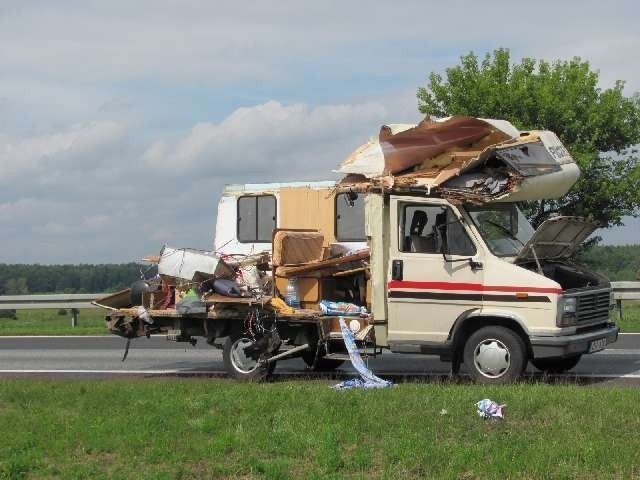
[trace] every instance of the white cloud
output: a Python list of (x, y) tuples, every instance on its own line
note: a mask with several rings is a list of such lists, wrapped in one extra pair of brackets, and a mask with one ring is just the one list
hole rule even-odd
[[(0, 178), (0, 185), (9, 185), (19, 180), (25, 181), (51, 177), (57, 172), (70, 168), (86, 168), (93, 169), (103, 161), (98, 154), (124, 137), (125, 129), (123, 125), (112, 122), (102, 122), (75, 125), (64, 131), (24, 138), (18, 138), (7, 136), (0, 137), (0, 165), (2, 165), (2, 174)], [(92, 157), (90, 162), (85, 161), (88, 156)]]
[(158, 251), (162, 243), (209, 248), (212, 242), (218, 196), (225, 183), (296, 179), (323, 179), (360, 142), (364, 142), (399, 105), (402, 111), (406, 101), (401, 97), (388, 100), (393, 106), (374, 103), (310, 106), (299, 104), (286, 105), (275, 101), (237, 109), (219, 123), (203, 122), (195, 125), (181, 137), (154, 140), (147, 148), (125, 148), (133, 135), (123, 125), (105, 122), (77, 125), (44, 135), (18, 138), (4, 137), (1, 142), (0, 163), (14, 162), (3, 179), (4, 187), (0, 193), (0, 243), (6, 247), (0, 261), (43, 262), (60, 261), (75, 262), (125, 261), (141, 258), (144, 254)]
[[(326, 105), (313, 108), (302, 104), (284, 105), (274, 100), (248, 108), (239, 108), (220, 123), (199, 123), (184, 137), (172, 142), (160, 140), (151, 145), (144, 155), (145, 160), (151, 167), (164, 168), (171, 166), (174, 172), (185, 174), (197, 169), (204, 176), (241, 174), (246, 178), (259, 178), (265, 174), (272, 177), (289, 177), (296, 174), (304, 176), (324, 168), (327, 173), (353, 148), (354, 140), (359, 138), (363, 142), (383, 123), (388, 111), (381, 103), (369, 103), (354, 105)], [(342, 154), (337, 153), (343, 148)]]

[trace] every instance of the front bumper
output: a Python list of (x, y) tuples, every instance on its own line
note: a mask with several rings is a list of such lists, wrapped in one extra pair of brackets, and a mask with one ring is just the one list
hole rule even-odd
[(610, 325), (605, 328), (600, 329), (590, 332), (578, 334), (561, 336), (534, 336), (530, 337), (533, 355), (534, 358), (557, 358), (568, 357), (588, 353), (589, 347), (592, 341), (606, 338), (607, 345), (615, 342), (618, 336), (619, 328), (614, 325)]

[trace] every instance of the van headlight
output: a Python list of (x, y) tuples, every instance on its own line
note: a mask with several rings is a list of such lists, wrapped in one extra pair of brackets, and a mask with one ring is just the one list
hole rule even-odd
[(556, 323), (557, 327), (566, 327), (575, 325), (577, 321), (577, 315), (576, 317), (577, 307), (577, 298), (573, 297), (561, 297), (558, 302), (558, 310), (557, 314)]

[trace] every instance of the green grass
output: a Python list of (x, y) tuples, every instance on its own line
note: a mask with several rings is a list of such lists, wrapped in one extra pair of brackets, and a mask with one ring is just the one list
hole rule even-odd
[(617, 314), (617, 310), (612, 311), (612, 317), (623, 333), (634, 333), (640, 332), (640, 302), (623, 301), (622, 306), (622, 320), (618, 320)]
[(105, 311), (101, 309), (81, 309), (78, 318), (77, 328), (71, 328), (71, 314), (68, 310), (66, 315), (58, 315), (58, 310), (17, 310), (17, 319), (0, 318), (0, 335), (83, 335), (108, 334), (104, 321)]
[[(263, 384), (243, 384), (222, 380), (168, 380), (60, 381), (15, 379), (0, 381), (0, 479), (77, 478), (240, 478), (244, 479), (347, 478), (497, 478), (637, 478), (640, 474), (640, 390), (627, 388), (599, 388), (561, 385), (521, 384), (504, 387), (439, 384), (403, 384), (381, 391), (332, 391), (326, 383), (312, 381)], [(505, 421), (482, 420), (476, 415), (474, 402), (487, 397), (507, 404)]]

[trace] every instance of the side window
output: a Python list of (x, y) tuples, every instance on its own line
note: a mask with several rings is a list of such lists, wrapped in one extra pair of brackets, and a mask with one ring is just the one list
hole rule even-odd
[(476, 250), (475, 245), (472, 241), (461, 223), (450, 208), (447, 208), (446, 240), (447, 244), (445, 250), (449, 255), (472, 256), (476, 254)]
[(335, 236), (337, 241), (366, 241), (365, 230), (365, 226), (364, 195), (347, 192), (336, 195), (335, 200)]
[(408, 204), (401, 204), (401, 209), (399, 217), (399, 242), (400, 250), (404, 252), (439, 254), (443, 252), (453, 255), (466, 255), (470, 256), (475, 254), (475, 247), (464, 228), (450, 208), (420, 204)]
[(270, 195), (262, 195), (260, 196), (243, 196), (238, 199), (237, 208), (237, 236), (239, 241), (247, 243), (253, 242), (257, 243), (270, 242), (273, 229), (276, 229), (276, 200), (274, 196)]

